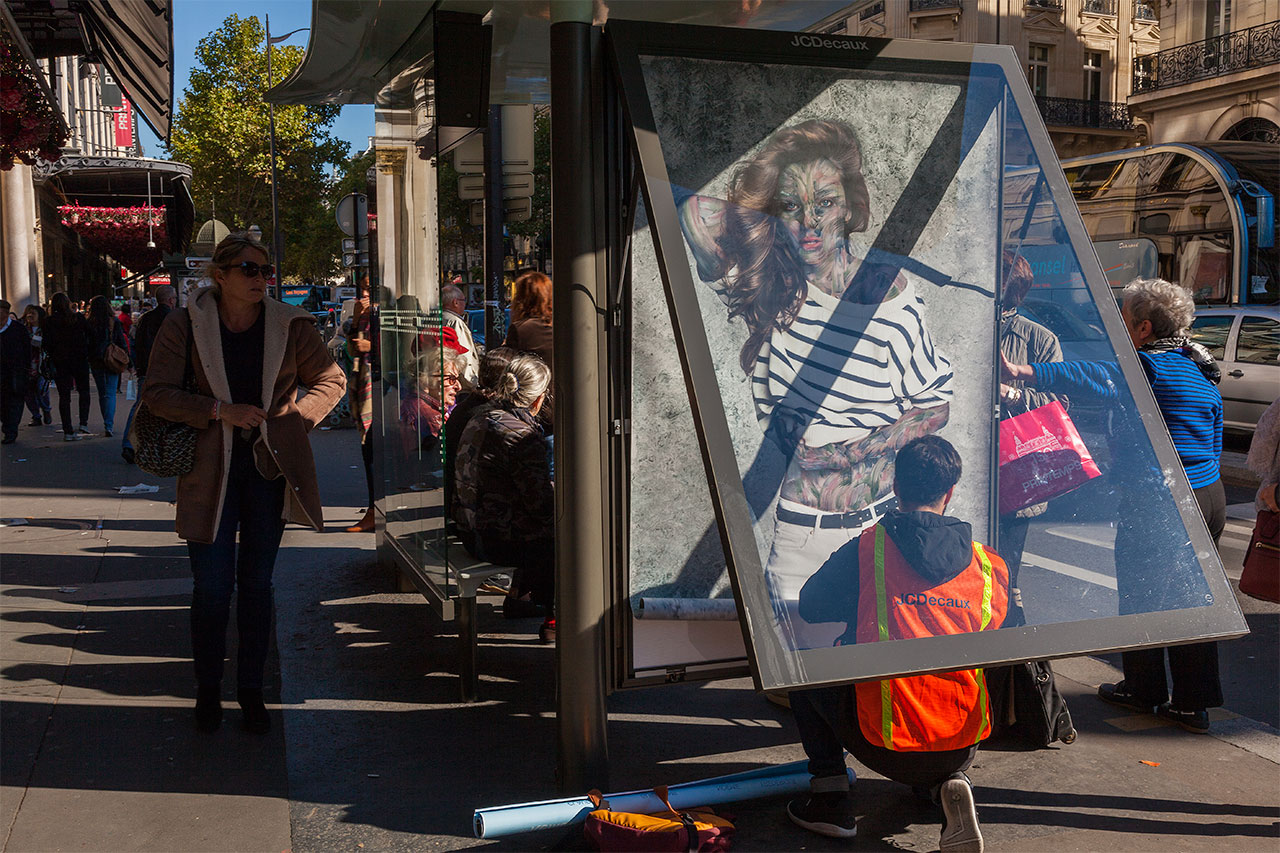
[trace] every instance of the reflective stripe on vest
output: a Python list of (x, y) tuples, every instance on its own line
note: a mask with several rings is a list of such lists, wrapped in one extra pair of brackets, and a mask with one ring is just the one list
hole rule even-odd
[[(880, 523), (874, 527), (874, 574), (878, 639), (883, 642), (892, 639), (888, 619), (888, 598), (886, 588), (885, 563), (885, 528)], [(980, 544), (972, 542), (973, 550), (981, 571), (983, 583), (979, 618), (980, 630), (987, 630), (992, 618), (992, 603), (994, 588), (994, 566), (989, 556)], [(882, 679), (880, 683), (880, 731), (884, 749), (895, 750), (893, 739), (892, 679)], [(984, 721), (972, 743), (979, 743), (990, 731), (989, 700), (984, 670), (980, 667), (973, 670), (978, 690), (978, 706)]]

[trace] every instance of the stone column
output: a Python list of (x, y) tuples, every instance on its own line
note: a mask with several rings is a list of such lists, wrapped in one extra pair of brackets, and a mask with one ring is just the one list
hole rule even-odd
[(15, 165), (9, 172), (0, 172), (0, 217), (3, 221), (3, 278), (2, 295), (17, 311), (33, 300), (36, 289), (38, 271), (35, 252), (33, 189), (31, 183), (31, 167), (24, 165)]

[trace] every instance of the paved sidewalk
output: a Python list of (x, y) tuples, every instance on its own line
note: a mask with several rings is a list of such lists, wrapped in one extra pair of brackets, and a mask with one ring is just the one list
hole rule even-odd
[[(118, 460), (118, 438), (64, 444), (56, 432), (24, 427), (18, 442), (0, 452), (0, 518), (27, 522), (0, 528), (0, 833), (5, 851), (100, 850), (211, 851), (452, 850), (481, 845), (503, 850), (586, 849), (578, 836), (547, 832), (486, 843), (470, 837), (473, 807), (555, 797), (554, 650), (536, 642), (537, 619), (503, 622), (490, 603), (481, 604), (481, 703), (458, 705), (452, 627), (435, 624), (419, 596), (404, 593), (372, 557), (373, 536), (337, 533), (362, 510), (363, 476), (352, 430), (313, 434), (331, 530), (321, 534), (290, 527), (277, 569), (277, 642), (269, 679), (284, 722), (263, 739), (241, 733), (230, 688), (225, 727), (212, 737), (194, 732), (186, 604), (190, 587), (185, 548), (172, 532), (172, 483), (147, 477)], [(1072, 745), (1037, 751), (983, 749), (972, 773), (989, 850), (1277, 850), (1280, 840), (1280, 737), (1274, 728), (1231, 713), (1232, 698), (1255, 682), (1236, 678), (1207, 738), (1102, 704), (1091, 693), (1116, 671), (1102, 660), (1079, 658), (1055, 664), (1081, 737)], [(621, 692), (609, 698), (611, 787), (623, 789), (689, 780), (802, 758), (790, 714), (762, 700), (742, 679)], [(788, 823), (780, 797), (725, 807), (737, 817), (736, 850), (936, 850), (938, 818), (905, 789), (864, 773), (857, 788), (863, 818), (857, 840), (839, 843), (809, 835)], [(1266, 672), (1260, 683), (1275, 685), (1278, 606), (1247, 604), (1254, 633), (1231, 659)], [(141, 482), (160, 485), (155, 494), (120, 496), (113, 489)]]

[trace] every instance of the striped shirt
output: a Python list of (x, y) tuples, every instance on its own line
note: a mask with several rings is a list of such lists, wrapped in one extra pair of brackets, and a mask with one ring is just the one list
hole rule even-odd
[[(1199, 488), (1213, 484), (1220, 477), (1219, 460), (1222, 450), (1223, 407), (1220, 392), (1202, 373), (1192, 360), (1178, 351), (1138, 354), (1177, 453), (1192, 487)], [(1042, 390), (1077, 391), (1112, 400), (1120, 400), (1118, 388), (1125, 386), (1117, 363), (1111, 362), (1062, 362), (1033, 365), (1037, 386)]]
[(809, 447), (860, 440), (879, 428), (893, 424), (909, 409), (934, 407), (950, 401), (952, 372), (949, 361), (936, 351), (924, 324), (924, 306), (906, 272), (900, 274), (906, 283), (899, 295), (873, 306), (842, 300), (811, 286), (798, 316), (787, 330), (775, 330), (757, 358), (751, 381), (758, 419), (767, 431), (775, 411), (781, 407), (809, 421), (803, 437)]

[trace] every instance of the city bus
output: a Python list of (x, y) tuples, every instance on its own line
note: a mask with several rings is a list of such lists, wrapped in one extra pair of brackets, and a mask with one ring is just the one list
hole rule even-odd
[(1064, 160), (1062, 166), (1080, 212), (1111, 285), (1117, 288), (1136, 277), (1161, 277), (1187, 285), (1201, 306), (1275, 305), (1280, 301), (1276, 241), (1276, 198), (1280, 181), (1280, 146), (1274, 143), (1217, 141), (1192, 144), (1167, 143)]

